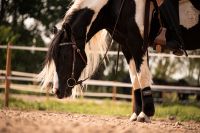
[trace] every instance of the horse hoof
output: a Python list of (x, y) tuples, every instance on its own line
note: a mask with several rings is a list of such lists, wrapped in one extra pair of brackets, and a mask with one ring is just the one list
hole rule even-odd
[(133, 113), (130, 118), (129, 120), (130, 122), (138, 120), (137, 119), (137, 114), (135, 113)]
[(149, 117), (142, 112), (138, 115), (137, 120), (139, 122), (143, 122), (150, 123), (151, 122)]

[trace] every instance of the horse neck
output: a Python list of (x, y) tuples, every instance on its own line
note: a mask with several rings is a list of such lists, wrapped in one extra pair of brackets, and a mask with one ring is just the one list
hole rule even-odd
[[(120, 5), (121, 4), (117, 4), (116, 0), (111, 0), (104, 6), (103, 6), (99, 12), (94, 12), (92, 14), (92, 10), (88, 9), (81, 9), (73, 11), (73, 13), (71, 13), (70, 19), (67, 19), (67, 24), (68, 22), (71, 26), (76, 40), (80, 40), (81, 44), (79, 45), (83, 45), (82, 43), (86, 44), (97, 32), (103, 29), (105, 29), (111, 34), (113, 34), (113, 38), (119, 42), (124, 42), (120, 40), (122, 40), (122, 37), (120, 33), (120, 29), (116, 28), (115, 30), (114, 27), (114, 26), (116, 22), (117, 14), (120, 13), (116, 10)], [(95, 13), (97, 13), (95, 20), (93, 20), (95, 15)], [(80, 17), (80, 18), (77, 17), (81, 16)], [(116, 16), (113, 15), (115, 14)]]
[[(124, 24), (122, 23), (117, 22), (116, 18), (118, 17), (119, 13), (118, 9), (120, 5), (120, 4), (117, 3), (121, 1), (116, 2), (116, 0), (110, 0), (108, 4), (101, 9), (92, 25), (87, 35), (87, 41), (88, 41), (99, 31), (103, 29), (106, 29), (110, 34), (113, 38), (115, 40), (118, 42), (124, 42), (124, 37), (122, 32), (119, 26)], [(116, 28), (115, 26), (116, 22), (118, 26)], [(118, 10), (115, 10), (116, 9)]]
[(101, 18), (99, 14), (103, 15), (101, 14), (102, 10), (104, 10), (104, 7), (112, 0), (103, 0), (91, 2), (88, 0), (76, 0), (78, 1), (74, 1), (74, 3), (71, 7), (67, 12), (64, 19), (64, 23), (68, 23), (71, 25), (74, 36), (76, 40), (85, 40), (85, 42), (90, 40), (98, 31), (104, 28), (104, 27), (100, 26), (103, 25), (99, 22), (99, 18)]

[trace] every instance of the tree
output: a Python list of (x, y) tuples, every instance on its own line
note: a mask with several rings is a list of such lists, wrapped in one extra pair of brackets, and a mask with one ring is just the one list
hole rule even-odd
[[(197, 86), (199, 85), (200, 65), (199, 59), (195, 58), (166, 58), (160, 57), (162, 58), (156, 57), (152, 57), (150, 62), (151, 68), (153, 75), (154, 78), (162, 79), (168, 81), (172, 80), (183, 79), (189, 83), (191, 85)], [(196, 51), (192, 51), (194, 52), (190, 52), (189, 54), (200, 54)]]
[[(50, 30), (56, 23), (62, 19), (65, 13), (70, 2), (70, 0), (61, 0), (57, 1), (53, 0), (1, 0), (0, 25), (0, 43), (5, 45), (9, 42), (11, 42), (15, 45), (20, 45), (33, 46), (31, 45), (40, 46), (44, 46), (44, 40), (41, 38), (45, 36), (50, 36)], [(12, 56), (12, 69), (20, 71), (31, 72), (38, 72), (45, 57), (45, 53), (37, 52), (30, 54), (30, 52), (22, 51), (13, 51)], [(5, 56), (3, 56), (3, 63), (0, 64), (0, 69), (5, 69)], [(1, 54), (5, 55), (5, 50), (0, 50)]]

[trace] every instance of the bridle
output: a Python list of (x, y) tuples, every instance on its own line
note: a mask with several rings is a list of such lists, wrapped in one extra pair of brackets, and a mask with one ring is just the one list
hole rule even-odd
[(78, 47), (76, 43), (73, 38), (73, 35), (72, 37), (72, 41), (70, 42), (64, 42), (59, 44), (59, 46), (72, 46), (73, 50), (73, 58), (72, 65), (72, 69), (71, 78), (70, 76), (67, 80), (67, 85), (68, 87), (72, 87), (72, 89), (75, 85), (82, 84), (83, 81), (82, 80), (78, 81), (75, 79), (74, 72), (76, 60), (76, 54), (77, 52), (80, 57), (81, 57), (82, 61), (86, 64), (84, 65), (87, 65), (87, 61), (86, 60), (82, 54), (80, 49)]

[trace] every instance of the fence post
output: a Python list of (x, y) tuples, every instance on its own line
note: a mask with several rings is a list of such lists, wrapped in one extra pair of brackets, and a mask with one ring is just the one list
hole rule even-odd
[(7, 107), (9, 106), (9, 93), (10, 85), (10, 81), (9, 77), (11, 76), (11, 48), (10, 48), (12, 44), (9, 42), (7, 46), (7, 50), (6, 63), (6, 68), (5, 83), (5, 97), (4, 106)]
[(46, 89), (46, 99), (49, 100), (49, 96), (50, 86), (49, 84)]
[(112, 100), (115, 101), (116, 100), (116, 96), (117, 90), (116, 86), (113, 86), (112, 91), (113, 95)]

